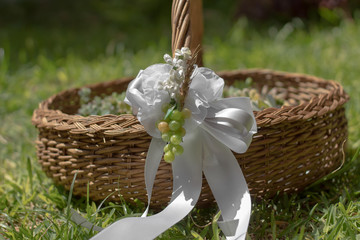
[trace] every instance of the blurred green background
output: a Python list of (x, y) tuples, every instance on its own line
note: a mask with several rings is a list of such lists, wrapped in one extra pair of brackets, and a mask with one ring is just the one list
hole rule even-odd
[[(113, 55), (125, 49), (133, 51), (138, 51), (163, 41), (168, 45), (166, 51), (170, 51), (170, 18), (171, 0), (141, 0), (125, 1), (109, 0), (105, 1), (97, 0), (81, 0), (77, 1), (67, 0), (60, 1), (44, 0), (0, 0), (0, 42), (3, 49), (5, 49), (11, 63), (10, 69), (20, 64), (32, 62), (43, 49), (52, 49), (46, 53), (47, 57), (57, 59), (70, 54), (82, 56), (90, 59), (102, 55)], [(352, 18), (360, 6), (360, 2), (355, 0), (294, 0), (290, 1), (274, 0), (260, 0), (256, 1), (244, 0), (204, 0), (205, 36), (226, 39), (231, 28), (240, 17), (247, 17), (251, 23), (255, 23), (254, 27), (263, 29), (274, 24), (283, 24), (296, 17), (300, 17), (303, 21), (320, 21), (326, 24), (335, 25), (345, 18)]]
[[(39, 103), (50, 96), (66, 89), (137, 74), (140, 69), (162, 61), (163, 54), (171, 52), (170, 45), (171, 39), (170, 18), (171, 0), (155, 0), (109, 1), (94, 0), (64, 1), (44, 0), (0, 0), (0, 239), (87, 239), (94, 234), (70, 222), (67, 210), (72, 207), (86, 213), (86, 217), (93, 222), (105, 226), (123, 216), (138, 216), (144, 209), (141, 203), (131, 208), (125, 203), (119, 206), (106, 204), (109, 208), (95, 214), (98, 205), (84, 198), (74, 197), (69, 201), (69, 193), (46, 177), (37, 162), (35, 144), (37, 131), (31, 124), (32, 113)], [(344, 170), (299, 194), (277, 196), (273, 199), (253, 201), (253, 209), (248, 238), (256, 239), (360, 239), (360, 178), (359, 173), (360, 161), (355, 152), (360, 146), (360, 67), (360, 2), (356, 0), (236, 0), (204, 0), (205, 35), (203, 48), (205, 65), (217, 71), (230, 69), (261, 68), (304, 73), (339, 81), (351, 97), (346, 111), (349, 122), (349, 140)], [(211, 221), (216, 212), (214, 208), (209, 210), (210, 214), (196, 209), (192, 213), (192, 218), (188, 217), (162, 235), (159, 239), (202, 239), (195, 234), (208, 239), (219, 239), (221, 234), (215, 225), (211, 225)]]

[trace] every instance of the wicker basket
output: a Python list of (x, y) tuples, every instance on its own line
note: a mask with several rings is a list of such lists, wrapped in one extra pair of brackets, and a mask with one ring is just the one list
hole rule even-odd
[[(258, 133), (254, 136), (252, 144), (245, 154), (235, 154), (243, 171), (252, 195), (260, 197), (270, 197), (279, 192), (292, 192), (300, 190), (339, 167), (342, 163), (342, 146), (347, 137), (347, 121), (345, 117), (344, 103), (349, 99), (339, 83), (306, 75), (254, 69), (222, 72), (218, 74), (230, 85), (236, 80), (244, 80), (251, 76), (256, 88), (261, 89), (265, 86), (275, 89), (275, 94), (294, 105), (280, 108), (269, 108), (258, 112), (254, 112), (258, 126)], [(59, 184), (69, 189), (75, 173), (78, 172), (74, 187), (74, 195), (86, 195), (88, 184), (90, 197), (94, 200), (103, 200), (111, 194), (109, 200), (114, 201), (138, 199), (147, 202), (144, 179), (144, 163), (151, 138), (133, 115), (120, 115), (92, 116), (86, 117), (75, 115), (79, 106), (78, 89), (71, 89), (53, 96), (41, 103), (34, 112), (32, 121), (39, 131), (39, 136), (36, 143), (39, 161), (44, 171)], [(195, 25), (191, 15), (201, 20), (201, 0), (194, 0), (182, 1), (175, 0), (173, 6), (173, 49), (185, 45), (194, 48), (196, 41), (200, 42), (202, 32), (199, 21)], [(172, 190), (172, 176), (171, 165), (162, 161), (158, 171), (152, 196), (153, 206), (165, 206), (169, 200)], [(118, 80), (89, 86), (93, 95), (109, 94), (124, 91), (132, 78), (125, 78)], [(214, 199), (205, 179), (198, 206), (212, 203)], [(189, 30), (183, 30), (180, 26), (190, 19)], [(175, 19), (180, 8), (185, 17)], [(195, 36), (194, 28), (200, 34)], [(189, 35), (180, 36), (184, 32)], [(186, 16), (191, 16), (187, 21)]]

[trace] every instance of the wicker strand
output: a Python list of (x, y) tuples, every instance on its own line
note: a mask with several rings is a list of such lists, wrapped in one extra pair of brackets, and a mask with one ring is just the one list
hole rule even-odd
[(176, 49), (181, 49), (181, 47), (189, 47), (193, 53), (200, 48), (198, 55), (196, 64), (202, 67), (202, 53), (201, 49), (203, 32), (202, 2), (201, 0), (200, 0), (173, 0), (172, 11), (172, 47), (173, 57)]

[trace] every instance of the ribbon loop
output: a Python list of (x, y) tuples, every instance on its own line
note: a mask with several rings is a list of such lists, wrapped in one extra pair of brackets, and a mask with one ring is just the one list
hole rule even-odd
[(254, 120), (250, 114), (243, 110), (238, 108), (228, 108), (217, 111), (210, 111), (206, 118), (206, 121), (210, 121), (221, 125), (225, 125), (241, 131), (242, 132), (246, 130), (246, 131), (250, 131), (252, 126), (253, 126)]

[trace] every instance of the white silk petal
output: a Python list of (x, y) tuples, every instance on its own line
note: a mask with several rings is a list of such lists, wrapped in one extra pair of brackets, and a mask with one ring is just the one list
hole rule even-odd
[(190, 89), (188, 93), (188, 95), (187, 99), (192, 99), (185, 101), (184, 107), (189, 109), (192, 113), (191, 118), (187, 119), (186, 120), (184, 126), (187, 132), (191, 132), (192, 130), (196, 128), (203, 122), (207, 115), (208, 109), (210, 107), (206, 100), (203, 96), (201, 96), (196, 92), (191, 89)]
[(224, 80), (215, 73), (215, 72), (208, 68), (202, 67), (198, 68), (195, 68), (195, 69), (192, 75), (192, 81), (190, 85), (190, 89), (194, 89), (193, 90), (202, 94), (208, 102), (211, 102), (221, 97), (223, 92), (224, 82)]
[(223, 232), (227, 237), (228, 240), (241, 239), (241, 240), (245, 239), (251, 212), (251, 200), (246, 181), (236, 159), (230, 150), (207, 133), (203, 131), (204, 151), (203, 171), (218, 205), (221, 211), (222, 221), (219, 221), (218, 223)]
[(132, 107), (133, 112), (137, 117), (140, 122), (144, 127), (148, 134), (154, 137), (161, 138), (160, 132), (156, 129), (155, 125), (158, 120), (160, 120), (163, 115), (162, 109), (162, 105), (170, 102), (170, 96), (166, 91), (162, 90), (158, 90), (160, 84), (170, 77), (169, 73), (172, 67), (167, 64), (156, 64), (149, 67), (144, 70), (140, 71), (136, 78), (132, 81), (130, 83), (126, 92), (126, 97), (124, 101)]
[(221, 97), (223, 89), (224, 84), (224, 80), (218, 76), (211, 70), (207, 68), (196, 68), (195, 69), (192, 75), (192, 80), (185, 102), (184, 107), (189, 109), (192, 113), (191, 120), (187, 121), (186, 122), (184, 127), (187, 131), (191, 131), (204, 121), (207, 116), (209, 107), (210, 109), (210, 103), (216, 99)]

